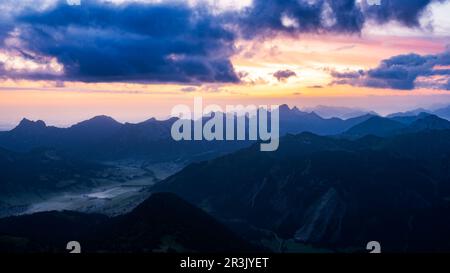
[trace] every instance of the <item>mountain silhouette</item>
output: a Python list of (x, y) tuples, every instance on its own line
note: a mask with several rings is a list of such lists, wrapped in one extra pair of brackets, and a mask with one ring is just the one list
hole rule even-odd
[[(209, 212), (251, 238), (253, 242), (263, 244), (269, 240), (265, 235), (258, 236), (243, 230), (269, 230), (284, 239), (342, 251), (349, 248), (364, 251), (366, 243), (375, 239), (383, 242), (383, 249), (390, 252), (450, 250), (450, 236), (446, 228), (450, 227), (450, 220), (442, 215), (450, 212), (447, 199), (450, 194), (450, 130), (426, 130), (416, 133), (397, 135), (387, 138), (368, 136), (353, 140), (324, 137), (311, 134), (290, 135), (281, 139), (280, 149), (272, 153), (261, 153), (255, 146), (209, 161), (190, 165), (177, 174), (154, 186), (153, 191), (172, 192)], [(239, 227), (234, 226), (237, 221), (241, 223)]]
[(10, 131), (0, 133), (0, 146), (9, 150), (19, 152), (28, 152), (34, 149), (41, 148), (53, 149), (82, 159), (97, 160), (140, 159), (156, 162), (193, 160), (198, 157), (203, 158), (210, 158), (230, 151), (234, 151), (245, 146), (247, 142), (232, 142), (184, 141), (178, 142), (173, 140), (170, 133), (171, 127), (176, 118), (161, 121), (154, 119), (135, 124), (121, 124), (109, 117), (99, 116), (67, 128), (59, 128), (47, 126), (42, 122), (33, 122), (25, 119), (17, 127)]
[(363, 116), (368, 114), (373, 115), (378, 115), (378, 114), (372, 111), (368, 111), (356, 108), (343, 107), (329, 106), (323, 105), (319, 105), (311, 108), (307, 108), (307, 112), (314, 112), (324, 118), (332, 118), (336, 117), (337, 118), (346, 119), (358, 117)]
[[(450, 251), (450, 236), (447, 231), (450, 226), (448, 218), (450, 189), (450, 135), (449, 122), (436, 116), (426, 114), (409, 124), (370, 115), (359, 127), (358, 137), (320, 136), (312, 133), (288, 134), (280, 140), (279, 150), (269, 153), (261, 152), (257, 143), (229, 154), (191, 164), (179, 172), (156, 184), (151, 189), (155, 194), (128, 214), (111, 218), (92, 215), (55, 212), (10, 218), (0, 221), (0, 245), (14, 246), (14, 242), (28, 242), (22, 250), (39, 251), (61, 251), (63, 241), (81, 238), (88, 252), (199, 251), (243, 251), (251, 249), (247, 241), (257, 245), (257, 249), (270, 249), (274, 251), (295, 251), (291, 244), (310, 245), (315, 249), (364, 251), (366, 243), (375, 239), (383, 242), (383, 249), (394, 252), (411, 251)], [(72, 159), (53, 150), (40, 149), (25, 154), (0, 149), (0, 162), (6, 171), (0, 174), (2, 191), (13, 197), (16, 191), (34, 192), (57, 188), (59, 181), (75, 181), (89, 185), (89, 181), (102, 166)], [(65, 220), (59, 225), (60, 218), (78, 222), (80, 233), (61, 231), (54, 241), (43, 241), (53, 230), (34, 236), (31, 230), (35, 224), (38, 232), (41, 226), (71, 225)], [(142, 124), (121, 126), (115, 134), (119, 135), (124, 126), (144, 126), (159, 126), (161, 130), (169, 125), (156, 120), (149, 120)], [(25, 233), (18, 233), (14, 231), (22, 219), (33, 219)], [(220, 231), (211, 238), (206, 227)], [(162, 154), (167, 146), (161, 145), (156, 135), (156, 141)], [(298, 110), (294, 110), (291, 117), (304, 115)], [(144, 140), (132, 148), (138, 149), (148, 140)], [(382, 138), (378, 132), (379, 128), (386, 133)], [(206, 211), (221, 222), (210, 217), (200, 209)], [(191, 205), (168, 193), (176, 194)]]
[(421, 112), (416, 115), (402, 115), (391, 117), (388, 116), (389, 119), (400, 122), (404, 124), (409, 125), (412, 123), (429, 115), (433, 115), (426, 112)]
[(435, 115), (426, 115), (421, 118), (418, 119), (408, 126), (407, 131), (410, 132), (416, 132), (426, 130), (445, 130), (450, 129), (450, 121), (441, 118)]
[[(98, 116), (89, 120), (78, 123), (68, 128), (59, 128), (45, 125), (42, 121), (35, 122), (24, 119), (17, 127), (10, 131), (0, 133), (0, 146), (9, 150), (21, 152), (27, 152), (37, 148), (50, 148), (78, 157), (93, 160), (106, 160), (137, 159), (155, 162), (172, 161), (191, 161), (209, 159), (247, 147), (254, 141), (174, 141), (171, 136), (171, 127), (178, 118), (172, 118), (165, 120), (157, 120), (153, 118), (140, 123), (132, 124), (128, 123), (122, 124), (107, 116)], [(310, 132), (322, 135), (328, 135), (339, 134), (373, 116), (371, 114), (345, 120), (337, 118), (324, 119), (315, 113), (302, 112), (297, 107), (291, 108), (286, 105), (280, 105), (280, 135), (297, 134), (303, 132)], [(205, 117), (202, 122), (206, 122), (209, 118)], [(247, 122), (247, 135), (249, 127)]]
[(387, 118), (407, 117), (417, 116), (423, 113), (427, 113), (429, 114), (432, 112), (428, 110), (423, 108), (418, 108), (416, 109), (404, 112), (393, 113), (388, 115)]
[(341, 135), (349, 137), (356, 138), (368, 135), (372, 135), (381, 137), (392, 136), (398, 134), (412, 133), (427, 130), (443, 130), (450, 129), (450, 122), (437, 116), (426, 113), (421, 113), (416, 116), (401, 116), (390, 118), (374, 117), (353, 127)]
[(445, 106), (447, 107), (440, 108), (433, 111), (432, 113), (440, 117), (445, 119), (450, 120), (450, 106)]
[(107, 116), (97, 116), (93, 118), (79, 123), (72, 126), (67, 129), (67, 134), (74, 138), (97, 139), (102, 139), (107, 137), (117, 132), (123, 125), (112, 118)]
[(47, 127), (44, 121), (40, 120), (36, 121), (32, 121), (25, 118), (24, 118), (14, 130), (14, 131), (19, 132), (34, 133), (38, 133), (43, 130)]
[(367, 135), (373, 135), (382, 137), (390, 135), (394, 132), (399, 130), (405, 127), (405, 125), (397, 121), (386, 118), (375, 116), (377, 117), (372, 117), (362, 123), (358, 124), (346, 131), (343, 135), (355, 137), (361, 137)]
[(291, 109), (286, 105), (280, 105), (280, 129), (281, 135), (290, 134), (296, 134), (304, 132), (309, 132), (321, 135), (330, 135), (339, 134), (360, 123), (372, 117), (372, 115), (368, 114), (345, 120), (338, 118), (323, 118), (314, 112), (303, 112), (295, 107)]

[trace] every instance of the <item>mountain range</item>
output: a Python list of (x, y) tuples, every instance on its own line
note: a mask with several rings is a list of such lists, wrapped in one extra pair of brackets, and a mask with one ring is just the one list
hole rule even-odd
[(362, 109), (358, 108), (344, 107), (329, 106), (323, 105), (319, 105), (315, 107), (310, 107), (302, 108), (303, 111), (308, 112), (313, 112), (324, 118), (335, 118), (348, 119), (366, 115), (368, 114), (373, 115), (378, 115), (377, 113), (373, 111), (369, 111)]
[(415, 116), (397, 116), (390, 118), (385, 118), (377, 116), (372, 117), (367, 120), (356, 125), (345, 132), (341, 135), (356, 138), (371, 135), (383, 137), (386, 136), (391, 136), (397, 134), (411, 133), (429, 130), (443, 130), (450, 129), (450, 121), (438, 117), (438, 116), (422, 112)]
[[(135, 124), (126, 123), (122, 124), (107, 116), (98, 116), (89, 120), (78, 123), (68, 128), (59, 128), (46, 125), (44, 121), (31, 121), (27, 119), (23, 119), (18, 126), (9, 131), (0, 132), (0, 147), (13, 151), (24, 152), (37, 148), (45, 147), (63, 151), (74, 156), (99, 160), (105, 160), (131, 158), (144, 158), (149, 161), (162, 162), (160, 161), (185, 160), (189, 161), (200, 159), (212, 158), (218, 155), (238, 150), (251, 144), (251, 141), (239, 141), (231, 142), (215, 141), (177, 142), (172, 140), (170, 132), (172, 125), (178, 118), (173, 118), (161, 121), (153, 118), (143, 122)], [(371, 114), (345, 120), (338, 118), (325, 119), (314, 113), (303, 112), (296, 108), (290, 108), (283, 104), (280, 108), (280, 131), (282, 135), (289, 133), (295, 134), (307, 131), (322, 135), (337, 134), (344, 132), (353, 126), (371, 117)]]
[[(276, 152), (263, 154), (259, 152), (256, 145), (232, 154), (205, 162), (193, 164), (164, 181), (154, 186), (153, 191), (172, 192), (227, 223), (254, 243), (267, 247), (274, 246), (274, 240), (285, 242), (295, 242), (336, 251), (363, 251), (367, 242), (375, 240), (382, 242), (384, 251), (397, 252), (450, 251), (450, 237), (447, 230), (450, 225), (450, 220), (445, 215), (449, 213), (450, 179), (450, 130), (430, 131), (398, 135), (385, 138), (368, 136), (355, 140), (319, 136), (309, 133), (285, 136), (281, 141), (280, 149)], [(293, 251), (288, 244), (280, 249), (278, 243), (275, 251)]]
[(158, 163), (169, 161), (183, 161), (187, 166), (169, 177), (139, 191), (145, 200), (118, 217), (69, 211), (51, 211), (0, 219), (0, 251), (35, 252), (62, 252), (68, 241), (79, 240), (88, 252), (190, 252), (261, 251), (288, 252), (320, 252), (324, 251), (353, 252), (365, 251), (366, 243), (374, 240), (382, 242), (384, 251), (397, 252), (450, 251), (449, 219), (450, 181), (450, 122), (431, 113), (422, 112), (406, 113), (384, 117), (370, 114), (348, 119), (326, 118), (283, 105), (280, 109), (280, 145), (278, 151), (267, 153), (260, 151), (258, 142), (183, 141), (177, 142), (171, 139), (170, 130), (175, 118), (164, 121), (152, 119), (136, 124), (123, 124), (103, 115), (67, 128), (48, 127), (43, 121), (24, 120), (13, 130), (0, 133), (0, 209), (8, 207), (6, 200), (25, 194), (46, 196), (49, 192), (54, 195), (94, 187), (99, 181), (120, 180), (116, 163), (148, 161)]

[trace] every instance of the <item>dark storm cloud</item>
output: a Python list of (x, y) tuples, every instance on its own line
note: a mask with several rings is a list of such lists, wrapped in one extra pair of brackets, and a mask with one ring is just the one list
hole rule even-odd
[(378, 67), (366, 71), (346, 72), (342, 73), (334, 72), (330, 73), (335, 79), (334, 84), (348, 84), (352, 85), (379, 88), (385, 88), (403, 90), (410, 90), (421, 87), (450, 90), (449, 86), (450, 78), (450, 69), (447, 68), (450, 66), (450, 46), (445, 52), (434, 55), (424, 55), (410, 54), (395, 56), (382, 61)]
[[(2, 71), (1, 77), (93, 82), (149, 82), (214, 83), (239, 82), (240, 76), (235, 71), (230, 59), (236, 52), (234, 44), (238, 37), (250, 38), (265, 37), (275, 34), (296, 35), (304, 32), (323, 33), (359, 33), (368, 19), (383, 23), (394, 20), (408, 26), (417, 26), (420, 18), (430, 3), (444, 0), (381, 0), (381, 6), (370, 6), (365, 3), (360, 4), (353, 0), (254, 0), (251, 6), (241, 11), (236, 11), (219, 14), (209, 11), (207, 7), (189, 6), (182, 1), (167, 1), (159, 4), (131, 2), (120, 4), (114, 4), (100, 0), (82, 1), (81, 6), (71, 6), (61, 0), (49, 8), (43, 9), (35, 8), (16, 11), (10, 16), (0, 18), (0, 48), (25, 58), (40, 62), (40, 58), (54, 57), (64, 68), (63, 75), (42, 71), (38, 73), (31, 71)], [(396, 77), (405, 77), (404, 72), (395, 66), (381, 73), (392, 74)], [(7, 37), (12, 35), (11, 29), (19, 43), (7, 46), (3, 43)], [(13, 6), (16, 1), (8, 1), (3, 6)], [(408, 75), (409, 82), (414, 81), (414, 75)], [(374, 78), (388, 75), (378, 75), (374, 72)], [(406, 83), (400, 80), (399, 87)], [(372, 85), (380, 85), (376, 80)], [(361, 75), (357, 77), (373, 77)], [(0, 62), (0, 69), (4, 66)]]
[[(5, 18), (0, 16), (0, 49), (4, 46), (4, 42), (7, 37), (8, 37), (8, 33), (12, 32), (13, 26), (10, 20), (8, 20)], [(1, 13), (1, 8), (0, 11)]]
[(279, 81), (284, 81), (290, 78), (290, 77), (294, 77), (298, 75), (293, 71), (288, 69), (286, 70), (281, 70), (274, 73), (273, 76)]
[(444, 2), (447, 0), (380, 0), (380, 5), (369, 4), (377, 2), (363, 0), (359, 2), (352, 0), (275, 0), (271, 1), (263, 0), (254, 0), (252, 6), (248, 8), (241, 14), (240, 23), (243, 34), (248, 37), (252, 37), (260, 35), (269, 35), (279, 33), (295, 34), (305, 32), (316, 32), (320, 33), (327, 32), (350, 33), (356, 33), (360, 32), (366, 21), (371, 20), (381, 24), (391, 21), (396, 21), (408, 27), (415, 27), (419, 26), (419, 20), (430, 4), (434, 2)]
[(368, 5), (366, 1), (362, 2), (363, 9), (366, 16), (366, 18), (373, 19), (379, 23), (385, 23), (391, 21), (397, 21), (405, 25), (410, 27), (419, 26), (419, 20), (430, 4), (434, 2), (446, 2), (446, 0), (381, 0), (381, 5)]
[(144, 4), (136, 3), (120, 5), (87, 1), (80, 6), (71, 6), (61, 3), (46, 11), (23, 14), (17, 19), (21, 29), (20, 37), (27, 49), (45, 56), (54, 56), (65, 68), (64, 80), (78, 80), (88, 82), (130, 81), (139, 82), (237, 82), (238, 78), (229, 59), (234, 49), (234, 34), (226, 30), (205, 10), (194, 10), (179, 4)]
[[(282, 32), (293, 34), (304, 32), (321, 32), (325, 31), (340, 32), (359, 32), (364, 24), (364, 17), (359, 7), (354, 0), (318, 0), (314, 1), (300, 0), (275, 0), (271, 1), (261, 0), (254, 0), (253, 5), (242, 12), (240, 21), (242, 30), (245, 36), (251, 37), (263, 34), (263, 35)], [(285, 24), (291, 20), (292, 24)]]

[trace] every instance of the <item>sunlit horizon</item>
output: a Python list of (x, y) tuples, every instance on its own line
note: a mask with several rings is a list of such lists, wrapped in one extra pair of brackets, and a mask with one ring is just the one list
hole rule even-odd
[[(201, 96), (209, 103), (221, 105), (229, 104), (258, 105), (285, 104), (302, 109), (309, 109), (320, 105), (352, 108), (376, 112), (382, 115), (420, 108), (438, 108), (450, 104), (450, 97), (445, 86), (448, 74), (430, 77), (430, 71), (415, 75), (414, 87), (396, 87), (396, 82), (382, 86), (367, 74), (360, 79), (337, 78), (341, 74), (378, 69), (384, 60), (407, 54), (416, 54), (426, 58), (430, 56), (440, 56), (449, 50), (450, 40), (449, 20), (446, 15), (450, 13), (450, 3), (432, 2), (419, 18), (420, 25), (413, 26), (402, 23), (400, 19), (379, 23), (367, 19), (361, 30), (354, 33), (329, 31), (296, 31), (301, 25), (301, 19), (282, 16), (281, 23), (285, 30), (270, 30), (269, 34), (253, 37), (237, 34), (223, 46), (224, 61), (229, 61), (235, 74), (240, 78), (237, 82), (225, 80), (201, 80), (201, 75), (191, 82), (170, 81), (170, 76), (179, 72), (174, 71), (147, 82), (143, 79), (134, 80), (135, 76), (119, 75), (120, 80), (107, 82), (100, 78), (90, 78), (90, 75), (68, 76), (70, 64), (65, 64), (64, 55), (55, 54), (61, 49), (53, 48), (40, 50), (27, 45), (24, 22), (15, 24), (14, 14), (22, 14), (30, 3), (15, 7), (7, 1), (0, 6), (1, 10), (10, 11), (12, 18), (6, 19), (6, 26), (11, 23), (11, 28), (3, 37), (3, 44), (0, 48), (0, 70), (3, 74), (0, 81), (0, 129), (11, 129), (23, 118), (34, 120), (44, 120), (47, 124), (64, 127), (98, 115), (108, 115), (122, 122), (138, 122), (154, 117), (161, 119), (169, 117), (171, 109), (177, 104), (191, 104), (194, 96)], [(239, 1), (240, 5), (232, 5), (226, 1), (209, 1), (206, 7), (213, 18), (232, 12), (242, 12), (252, 8), (252, 1)], [(37, 18), (49, 10), (60, 8), (57, 1), (38, 1), (31, 14)], [(183, 1), (137, 1), (151, 10), (153, 4), (163, 8), (165, 4), (183, 7)], [(165, 57), (175, 62), (187, 56), (175, 53)], [(75, 41), (64, 41), (69, 50), (80, 45)], [(205, 43), (213, 43), (213, 47), (221, 47), (222, 40), (216, 41), (212, 38)], [(123, 0), (114, 2), (119, 7), (135, 2)], [(195, 10), (201, 1), (189, 1), (189, 7)], [(129, 65), (129, 71), (134, 69), (132, 62), (123, 59), (121, 65)], [(84, 31), (81, 26), (79, 30), (68, 28), (67, 32)], [(82, 5), (73, 9), (90, 8)], [(225, 31), (230, 28), (225, 21)], [(94, 1), (100, 5), (104, 5), (102, 1)], [(104, 29), (97, 29), (98, 34)], [(213, 58), (207, 54), (205, 58)]]

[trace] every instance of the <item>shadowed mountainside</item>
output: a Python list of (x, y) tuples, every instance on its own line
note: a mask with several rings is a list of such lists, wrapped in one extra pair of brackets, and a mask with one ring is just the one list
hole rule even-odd
[(172, 194), (166, 193), (160, 193), (153, 195), (128, 214), (111, 218), (97, 214), (86, 214), (68, 211), (58, 212), (46, 212), (29, 215), (0, 219), (0, 252), (68, 252), (65, 245), (70, 241), (79, 241), (82, 247), (82, 252), (118, 252), (122, 253), (131, 252), (236, 252), (257, 252), (258, 249), (243, 240), (210, 216)]
[[(369, 136), (353, 141), (323, 137), (307, 133), (283, 138), (279, 150), (272, 153), (260, 153), (256, 146), (214, 160), (190, 165), (181, 172), (154, 186), (154, 191), (170, 191), (201, 207), (212, 214), (229, 223), (242, 222), (236, 230), (269, 230), (284, 239), (343, 251), (347, 249), (364, 249), (366, 243), (373, 240), (381, 241), (385, 251), (450, 251), (450, 237), (446, 229), (450, 226), (450, 220), (443, 215), (450, 212), (448, 200), (450, 193), (450, 130), (438, 131), (424, 131), (419, 133), (399, 135), (388, 138)], [(264, 245), (265, 237), (250, 236), (256, 242)]]

